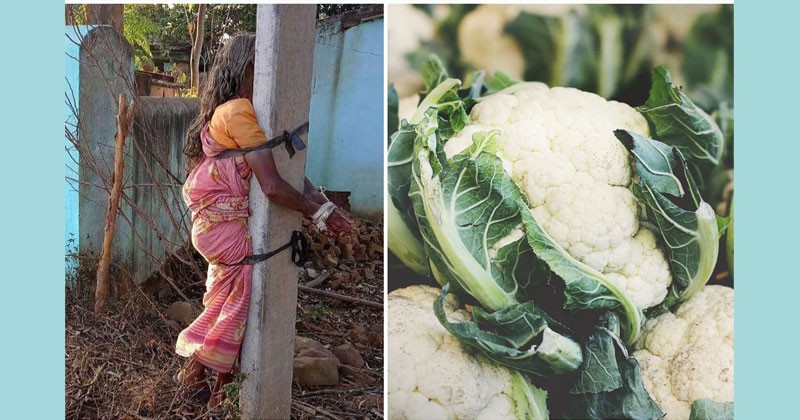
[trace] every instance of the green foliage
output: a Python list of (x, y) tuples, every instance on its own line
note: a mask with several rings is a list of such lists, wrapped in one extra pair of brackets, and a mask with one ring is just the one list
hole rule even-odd
[(148, 16), (137, 12), (137, 5), (129, 4), (124, 5), (124, 35), (127, 40), (134, 48), (134, 55), (135, 65), (137, 69), (142, 69), (144, 65), (153, 65), (152, 56), (150, 45), (151, 40), (158, 34), (160, 29), (157, 23), (149, 18)]
[[(518, 45), (526, 64), (524, 78), (530, 81), (541, 81), (553, 86), (570, 86), (597, 93), (607, 98), (639, 99), (637, 95), (630, 93), (647, 83), (647, 73), (651, 65), (652, 38), (647, 26), (652, 20), (652, 6), (640, 5), (590, 5), (587, 13), (569, 13), (562, 16), (547, 16), (523, 11), (506, 24), (504, 30)], [(458, 30), (465, 16), (474, 10), (477, 5), (450, 5), (446, 16), (437, 21), (434, 40), (422, 43), (419, 49), (408, 54), (407, 58), (412, 67), (417, 68), (426, 61), (431, 53), (439, 56), (456, 75), (466, 75), (473, 70), (461, 58)], [(427, 13), (432, 15), (432, 8), (425, 6), (416, 6)]]
[(86, 25), (85, 14), (85, 4), (67, 4), (66, 6), (69, 10), (73, 24), (78, 25)]
[(223, 418), (226, 420), (242, 420), (242, 415), (239, 403), (239, 396), (242, 384), (246, 377), (244, 373), (239, 372), (235, 376), (232, 381), (223, 387), (225, 398), (222, 404)]
[[(505, 25), (504, 31), (518, 46), (525, 63), (524, 80), (545, 82), (551, 86), (570, 86), (597, 93), (606, 98), (619, 100), (631, 104), (639, 104), (646, 98), (645, 91), (649, 81), (649, 71), (654, 65), (654, 51), (659, 25), (654, 5), (613, 5), (591, 4), (583, 11), (551, 15), (525, 11), (519, 13)], [(677, 44), (684, 52), (681, 69), (686, 81), (686, 90), (698, 106), (710, 114), (722, 101), (733, 104), (733, 5), (722, 5), (717, 11), (701, 15), (693, 22), (684, 42)], [(406, 57), (413, 68), (418, 68), (430, 54), (439, 55), (456, 77), (463, 77), (475, 69), (462, 61), (460, 48), (466, 48), (458, 43), (458, 29), (466, 15), (475, 9), (476, 5), (449, 5), (447, 14), (437, 20), (434, 39), (426, 42)], [(433, 17), (433, 8), (426, 5), (416, 6)]]
[(389, 248), (404, 264), (419, 274), (425, 276), (429, 274), (428, 260), (425, 255), (410, 196), (413, 154), (417, 135), (416, 128), (412, 126), (424, 118), (423, 110), (433, 109), (437, 121), (441, 120), (444, 128), (460, 130), (466, 122), (466, 110), (458, 95), (459, 82), (454, 79), (447, 79), (447, 73), (438, 58), (433, 58), (424, 66), (423, 77), (428, 89), (422, 100), (417, 113), (391, 136), (387, 159), (388, 189), (391, 199), (389, 212)]
[[(146, 57), (152, 60), (150, 45), (164, 48), (172, 46), (191, 46), (194, 35), (189, 33), (189, 27), (194, 28), (197, 18), (197, 9), (188, 4), (127, 4), (125, 8), (125, 27), (126, 37), (141, 54), (138, 58), (143, 62), (142, 58)], [(221, 46), (225, 35), (233, 35), (240, 32), (256, 32), (256, 4), (208, 4), (206, 11), (206, 19), (203, 37), (203, 52), (200, 63), (210, 64)], [(145, 41), (149, 41), (148, 47), (144, 48)], [(130, 23), (131, 31), (127, 30)]]
[(411, 166), (414, 143), (416, 136), (415, 130), (404, 119), (404, 126), (392, 134), (391, 141), (387, 155), (387, 186), (390, 197), (388, 213), (389, 221), (387, 228), (390, 233), (388, 237), (388, 246), (392, 253), (408, 267), (420, 275), (427, 276), (429, 270), (413, 211), (409, 194), (411, 179)]
[(654, 138), (668, 145), (677, 147), (687, 160), (694, 176), (698, 180), (705, 180), (708, 175), (720, 162), (724, 147), (724, 137), (722, 131), (710, 116), (697, 106), (684, 94), (680, 88), (672, 85), (672, 80), (669, 72), (664, 66), (657, 66), (652, 73), (652, 82), (648, 99), (645, 104), (636, 108), (647, 120)]
[[(539, 377), (566, 382), (569, 401), (562, 415), (568, 418), (619, 418), (658, 419), (664, 415), (643, 386), (640, 367), (626, 350), (638, 340), (646, 316), (626, 292), (604, 274), (571, 256), (540, 224), (526, 197), (505, 170), (497, 152), (498, 128), (472, 132), (472, 145), (447, 157), (444, 146), (467, 125), (470, 107), (498, 89), (515, 89), (526, 84), (499, 73), (486, 85), (482, 71), (473, 73), (467, 87), (449, 76), (441, 60), (433, 57), (420, 67), (426, 89), (414, 116), (392, 135), (389, 152), (389, 191), (397, 218), (390, 219), (390, 231), (401, 225), (417, 245), (413, 261), (424, 269), (426, 261), (435, 279), (443, 286), (441, 296), (434, 304), (434, 312), (442, 325), (456, 338), (500, 365)], [(638, 110), (649, 123), (657, 140), (620, 129), (614, 133), (630, 153), (637, 172), (631, 188), (642, 209), (640, 222), (658, 235), (674, 278), (666, 300), (650, 311), (663, 311), (692, 296), (706, 284), (717, 262), (720, 235), (728, 221), (717, 217), (703, 198), (694, 177), (717, 167), (723, 147), (722, 130), (679, 89), (672, 86), (668, 71), (658, 66), (653, 73), (649, 100)], [(442, 300), (451, 291), (478, 302), (467, 322), (449, 322)], [(552, 288), (558, 301), (552, 302), (543, 289)]]
[(513, 399), (515, 403), (516, 419), (533, 420), (545, 420), (549, 419), (549, 412), (547, 406), (547, 391), (534, 386), (529, 379), (519, 372), (512, 372), (512, 379), (511, 377)]
[(569, 419), (614, 419), (618, 418), (655, 420), (662, 418), (664, 414), (650, 396), (643, 385), (640, 367), (636, 359), (628, 355), (626, 348), (620, 343), (616, 330), (617, 320), (615, 315), (611, 312), (604, 314), (586, 345), (584, 363), (579, 371), (579, 378), (571, 390), (567, 408), (560, 418)]
[(532, 211), (520, 201), (522, 219), (529, 243), (535, 255), (546, 263), (551, 271), (563, 279), (566, 287), (564, 292), (566, 300), (564, 308), (585, 310), (590, 309), (616, 309), (624, 316), (624, 325), (625, 340), (627, 344), (632, 344), (638, 339), (644, 321), (644, 317), (640, 309), (622, 289), (610, 281), (600, 272), (577, 260), (561, 247), (540, 225)]
[(185, 85), (187, 82), (188, 77), (186, 73), (182, 72), (180, 72), (177, 76), (176, 78), (176, 82), (182, 85)]
[(723, 403), (718, 403), (708, 399), (698, 399), (693, 402), (691, 406), (691, 412), (688, 420), (732, 420), (734, 417), (733, 402)]
[(497, 71), (493, 76), (489, 87), (493, 90), (498, 91), (519, 83), (519, 81), (500, 71)]
[(526, 63), (525, 80), (545, 82), (553, 86), (570, 86), (593, 92), (597, 87), (597, 80), (592, 76), (596, 71), (596, 36), (591, 30), (591, 22), (587, 16), (576, 14), (569, 14), (563, 18), (537, 15), (523, 12), (506, 25), (505, 31), (516, 40), (522, 51)]
[[(466, 74), (468, 70), (466, 65), (461, 60), (457, 34), (459, 25), (464, 17), (479, 5), (473, 4), (450, 4), (448, 15), (436, 23), (435, 40), (423, 42), (417, 50), (410, 53), (406, 56), (412, 68), (418, 68), (429, 59), (431, 55), (435, 55), (443, 60), (454, 74)], [(432, 17), (436, 5), (413, 5)]]
[(716, 265), (719, 248), (720, 233), (727, 221), (716, 217), (713, 210), (702, 198), (679, 147), (671, 147), (664, 143), (624, 130), (616, 130), (615, 134), (630, 152), (634, 159), (639, 181), (633, 185), (633, 193), (645, 209), (646, 221), (659, 233), (667, 255), (673, 280), (669, 294), (662, 306), (664, 310), (679, 302), (689, 298), (706, 284)]
[(731, 196), (730, 203), (730, 207), (729, 214), (730, 224), (727, 231), (726, 236), (726, 256), (729, 269), (731, 275), (734, 276), (734, 221), (735, 223), (734, 214), (734, 205), (733, 196)]
[(534, 276), (538, 274), (533, 257), (521, 234), (513, 239), (507, 240), (519, 223), (519, 210), (517, 202), (524, 196), (504, 171), (499, 158), (491, 152), (499, 132), (477, 133), (473, 136), (473, 146), (449, 160), (444, 157), (441, 130), (438, 126), (436, 109), (429, 109), (422, 121), (417, 125), (410, 196), (427, 255), (438, 272), (459, 285), (488, 309), (499, 310), (519, 302), (522, 292), (532, 284)]
[(584, 351), (586, 356), (580, 370), (576, 381), (569, 392), (574, 395), (588, 393), (610, 392), (622, 386), (622, 378), (619, 371), (619, 365), (616, 357), (615, 342), (613, 334), (618, 334), (618, 319), (608, 312), (599, 326), (586, 342)]
[(193, 98), (197, 98), (198, 97), (198, 93), (196, 89), (189, 87), (191, 88), (187, 88), (179, 89), (178, 94), (179, 92), (179, 97)]
[(481, 352), (490, 359), (509, 368), (542, 376), (548, 376), (571, 372), (577, 369), (583, 361), (580, 345), (567, 336), (560, 334), (552, 329), (558, 324), (532, 302), (511, 305), (490, 314), (476, 306), (472, 310), (473, 321), (450, 323), (444, 309), (444, 301), (449, 289), (449, 285), (444, 285), (439, 299), (434, 302), (434, 312), (442, 325), (463, 343), (472, 347)]
[(322, 304), (313, 304), (308, 307), (307, 314), (310, 320), (314, 322), (318, 322), (330, 315), (331, 311), (328, 307)]
[(65, 282), (67, 295), (75, 299), (82, 305), (88, 305), (94, 300), (94, 291), (96, 284), (96, 274), (99, 261), (99, 257), (80, 252), (75, 238), (71, 237), (67, 241), (65, 249)]
[(718, 11), (701, 15), (694, 23), (687, 39), (686, 44), (685, 57), (681, 68), (692, 97), (701, 96), (705, 99), (699, 105), (709, 112), (718, 107), (719, 103), (724, 101), (733, 104), (734, 51), (733, 46), (733, 4), (721, 5)]
[(334, 16), (353, 10), (357, 10), (363, 7), (373, 6), (374, 5), (362, 4), (317, 4), (317, 18), (322, 19)]

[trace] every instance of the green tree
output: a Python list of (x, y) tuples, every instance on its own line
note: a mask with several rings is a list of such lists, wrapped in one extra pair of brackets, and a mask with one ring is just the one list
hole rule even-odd
[(356, 10), (360, 8), (370, 6), (366, 4), (317, 4), (317, 18), (320, 19), (326, 18), (338, 15), (346, 12), (352, 10)]
[[(125, 4), (124, 9), (124, 35), (134, 48), (137, 70), (153, 63), (153, 46), (163, 50), (176, 47), (192, 48), (194, 39), (194, 30), (197, 20), (199, 8), (197, 4)], [(226, 37), (241, 32), (255, 33), (256, 27), (257, 4), (207, 4), (205, 15), (205, 23), (202, 33), (202, 53), (199, 58), (200, 71), (205, 70), (221, 47)], [(317, 18), (326, 18), (368, 6), (363, 4), (317, 4)], [(86, 5), (78, 5), (65, 6), (65, 19), (68, 23), (85, 24)]]
[(137, 69), (142, 69), (146, 64), (153, 65), (151, 46), (151, 42), (158, 34), (160, 29), (158, 24), (146, 15), (140, 14), (136, 4), (126, 4), (124, 11), (124, 36), (134, 48), (134, 55), (135, 65)]
[[(165, 4), (128, 4), (126, 8), (126, 26), (129, 19), (137, 21), (143, 30), (136, 33), (137, 41), (129, 39), (132, 44), (139, 45), (143, 33), (152, 46), (157, 46), (163, 49), (174, 47), (192, 47), (194, 39), (194, 30), (197, 21), (199, 6), (192, 4), (177, 4), (172, 6)], [(212, 60), (222, 44), (225, 34), (232, 35), (239, 32), (255, 32), (256, 18), (256, 4), (210, 4), (206, 6), (205, 23), (202, 33), (202, 49), (203, 53), (200, 57), (199, 66), (202, 71)], [(152, 60), (152, 53), (147, 55)]]

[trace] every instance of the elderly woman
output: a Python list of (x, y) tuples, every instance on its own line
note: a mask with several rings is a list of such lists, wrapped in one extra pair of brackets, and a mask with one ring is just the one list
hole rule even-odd
[(224, 398), (223, 386), (231, 380), (231, 372), (240, 350), (250, 298), (253, 265), (236, 265), (253, 252), (248, 229), (250, 177), (254, 175), (268, 200), (314, 218), (316, 223), (326, 226), (333, 234), (352, 228), (352, 220), (346, 212), (332, 205), (306, 180), (305, 194), (298, 192), (278, 174), (271, 149), (264, 148), (225, 158), (216, 157), (225, 150), (251, 148), (265, 143), (268, 139), (257, 122), (252, 103), (255, 43), (255, 35), (243, 34), (229, 39), (217, 55), (201, 97), (201, 109), (189, 132), (184, 148), (189, 174), (183, 189), (184, 199), (192, 213), (192, 244), (209, 263), (203, 313), (178, 336), (176, 353), (190, 359), (185, 367), (177, 373), (179, 383), (199, 389), (207, 389), (204, 376), (206, 367), (216, 372), (216, 379), (209, 402), (209, 408), (216, 412)]

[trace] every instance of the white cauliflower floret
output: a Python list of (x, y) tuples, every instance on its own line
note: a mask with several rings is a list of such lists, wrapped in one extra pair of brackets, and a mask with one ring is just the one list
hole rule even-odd
[(692, 402), (698, 399), (707, 398), (720, 403), (733, 402), (734, 393), (733, 380), (733, 312), (734, 292), (731, 288), (713, 285), (705, 287), (683, 304), (674, 313), (666, 313), (647, 321), (633, 357), (639, 361), (645, 387), (666, 414), (668, 420), (685, 419), (689, 417)]
[(606, 275), (614, 283), (620, 285), (631, 297), (634, 302), (662, 302), (666, 296), (667, 290), (662, 286), (671, 284), (671, 276), (668, 263), (664, 257), (662, 251), (656, 244), (656, 235), (647, 228), (641, 228), (631, 241), (626, 241), (609, 254), (608, 267), (616, 271)]
[[(398, 102), (398, 122), (401, 123), (403, 119), (410, 120), (414, 114), (416, 110), (419, 103), (419, 94), (415, 94), (406, 97), (400, 98)], [(400, 129), (400, 124), (396, 128)]]
[[(468, 353), (465, 347), (440, 324), (432, 310), (434, 300), (438, 298), (440, 290), (429, 286), (412, 286), (390, 292), (388, 302), (388, 342), (389, 362), (388, 395), (390, 417), (400, 419), (488, 419), (515, 418), (511, 371), (491, 362), (481, 356)], [(444, 308), (452, 321), (464, 321), (469, 318), (465, 311), (456, 309), (455, 297), (448, 295)]]
[(549, 88), (543, 83), (521, 83), (510, 88), (482, 99), (471, 111), (469, 125), (447, 142), (445, 149), (449, 158), (469, 146), (474, 132), (499, 129), (498, 154), (512, 178), (529, 199), (534, 215), (550, 236), (574, 258), (603, 273), (609, 280), (623, 289), (640, 308), (652, 307), (663, 301), (672, 279), (664, 252), (657, 247), (653, 233), (639, 226), (639, 208), (631, 190), (632, 169), (628, 152), (613, 134), (615, 129), (626, 129), (647, 136), (650, 128), (641, 114), (626, 104), (606, 100), (595, 94), (572, 88)]

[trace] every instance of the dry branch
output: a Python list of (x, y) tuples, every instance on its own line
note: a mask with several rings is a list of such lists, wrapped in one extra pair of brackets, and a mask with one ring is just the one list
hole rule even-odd
[(383, 310), (383, 304), (366, 300), (337, 294), (316, 289), (302, 285), (298, 285), (298, 289), (305, 292), (310, 293), (316, 294), (335, 299), (363, 305)]
[(125, 94), (121, 93), (118, 98), (117, 131), (115, 141), (114, 171), (112, 175), (112, 188), (109, 199), (108, 209), (105, 227), (102, 252), (97, 271), (97, 284), (94, 309), (98, 313), (102, 313), (105, 309), (109, 285), (108, 279), (116, 220), (119, 204), (123, 181), (124, 161), (124, 144), (135, 110), (135, 100), (128, 106)]
[(315, 288), (325, 282), (328, 278), (332, 276), (334, 272), (333, 270), (329, 270), (331, 271), (326, 271), (320, 274), (317, 278), (307, 282), (303, 286), (310, 288)]

